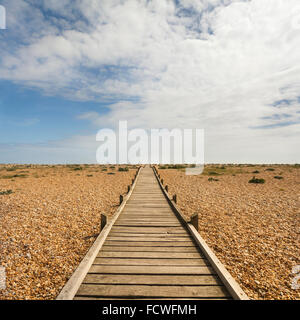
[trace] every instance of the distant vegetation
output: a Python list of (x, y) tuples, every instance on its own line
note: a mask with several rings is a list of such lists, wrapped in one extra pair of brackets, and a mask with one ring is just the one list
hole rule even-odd
[(249, 183), (258, 184), (264, 184), (265, 182), (265, 180), (261, 178), (261, 179), (253, 177), (250, 181), (249, 179)]
[(14, 175), (7, 175), (1, 176), (2, 179), (6, 179), (21, 178), (25, 178), (29, 176), (26, 174), (16, 174)]
[(10, 171), (15, 171), (19, 168), (15, 167), (10, 167), (12, 168), (7, 168), (6, 171), (12, 172)]
[(214, 171), (211, 171), (207, 173), (210, 175), (219, 175), (219, 173)]
[(282, 180), (284, 178), (281, 176), (274, 176), (275, 179)]
[(191, 168), (195, 168), (196, 166), (196, 164), (171, 164), (173, 165), (169, 164), (171, 165), (159, 165), (159, 169), (180, 169)]
[(212, 182), (213, 181), (219, 181), (219, 179), (216, 179), (211, 177), (207, 179), (209, 180), (208, 181)]
[(5, 190), (7, 191), (2, 191), (1, 190), (0, 195), (8, 195), (13, 193), (13, 191), (11, 190)]
[(72, 170), (76, 171), (83, 170), (83, 168), (81, 167), (74, 167), (76, 168), (72, 168)]
[(120, 167), (119, 166), (118, 171), (129, 171), (129, 168), (127, 167), (124, 168)]

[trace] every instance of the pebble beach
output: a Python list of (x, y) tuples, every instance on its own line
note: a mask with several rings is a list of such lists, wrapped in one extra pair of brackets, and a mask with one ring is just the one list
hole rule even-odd
[(101, 212), (110, 217), (118, 208), (120, 194), (126, 194), (128, 185), (130, 185), (137, 169), (129, 167), (129, 171), (119, 171), (118, 167), (86, 166), (0, 166), (0, 266), (6, 267), (6, 290), (0, 290), (0, 299), (55, 299), (66, 282), (72, 274), (94, 241), (99, 233)]

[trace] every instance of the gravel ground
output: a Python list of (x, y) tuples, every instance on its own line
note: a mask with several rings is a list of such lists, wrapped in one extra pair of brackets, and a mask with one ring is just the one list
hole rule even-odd
[[(300, 169), (294, 166), (226, 166), (220, 166), (206, 166), (204, 174), (197, 176), (186, 176), (184, 170), (168, 169), (160, 169), (159, 173), (169, 187), (169, 194), (177, 194), (178, 204), (184, 215), (189, 216), (195, 213), (199, 214), (200, 233), (218, 257), (241, 286), (251, 299), (300, 299), (300, 289), (296, 290), (291, 287), (292, 279), (296, 276), (292, 272), (293, 266), (300, 265), (300, 240), (299, 236), (300, 228), (299, 204), (300, 184)], [(247, 182), (253, 177), (266, 179), (264, 184), (251, 184)], [(210, 177), (219, 181), (207, 181)], [(283, 179), (273, 178), (280, 175)]]
[(0, 166), (0, 266), (6, 267), (7, 279), (7, 290), (0, 290), (0, 299), (55, 299), (67, 280), (72, 274), (92, 244), (99, 232), (100, 213), (111, 215), (116, 211), (119, 201), (119, 195), (127, 192), (127, 186), (131, 184), (137, 169), (132, 168), (127, 172), (119, 172), (117, 167), (102, 171), (103, 167), (97, 166), (56, 166), (52, 167), (42, 166), (18, 166), (17, 169), (11, 166), (6, 170), (8, 166)]

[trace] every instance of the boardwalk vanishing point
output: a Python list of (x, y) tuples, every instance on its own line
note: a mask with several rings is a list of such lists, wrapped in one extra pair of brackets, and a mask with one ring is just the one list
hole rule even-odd
[(219, 299), (223, 300), (234, 299), (248, 299), (244, 292), (213, 253), (193, 226), (184, 220), (175, 204), (170, 198), (160, 182), (156, 172), (153, 168), (147, 166), (140, 169), (130, 191), (111, 220), (102, 231), (88, 253), (60, 293), (57, 300), (92, 300), (97, 299), (101, 300), (134, 299)]

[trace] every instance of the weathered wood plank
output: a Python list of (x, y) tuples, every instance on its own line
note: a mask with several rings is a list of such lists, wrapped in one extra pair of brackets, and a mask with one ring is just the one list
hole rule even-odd
[(112, 275), (102, 274), (87, 274), (87, 275), (82, 283), (89, 284), (127, 284), (162, 285), (221, 285), (220, 280), (216, 276), (212, 275), (203, 275), (199, 276), (189, 275), (136, 275), (120, 275), (116, 274)]
[(124, 214), (119, 220), (123, 219), (130, 220), (136, 220), (140, 219), (148, 221), (156, 220), (161, 221), (176, 221), (176, 217), (171, 215), (161, 215), (139, 214)]
[(148, 233), (154, 233), (161, 234), (159, 233), (179, 234), (188, 234), (187, 231), (180, 226), (178, 227), (159, 227), (161, 226), (153, 227), (128, 227), (116, 226), (114, 225), (111, 230), (113, 231), (111, 232), (116, 232), (120, 231), (124, 232), (124, 231), (128, 232), (132, 232), (137, 233), (135, 232)]
[(169, 222), (174, 223), (178, 223), (178, 219), (177, 221), (176, 218), (172, 217), (168, 218), (169, 217), (154, 217), (150, 218), (148, 217), (144, 217), (140, 216), (135, 218), (125, 216), (118, 219), (117, 222), (125, 222), (129, 221), (136, 222), (142, 221), (140, 222), (156, 222), (167, 223)]
[(100, 251), (97, 256), (98, 257), (113, 258), (149, 258), (147, 259), (154, 258), (166, 258), (164, 259), (173, 258), (179, 259), (198, 258), (204, 258), (197, 252), (194, 253), (186, 252), (140, 252), (136, 251), (132, 252), (112, 252)]
[(159, 205), (164, 204), (168, 204), (165, 199), (158, 198), (143, 198), (143, 200), (141, 196), (141, 198), (132, 199), (130, 200), (130, 204), (136, 203), (137, 205), (141, 204), (155, 204)]
[(133, 213), (143, 213), (154, 214), (158, 214), (163, 215), (167, 213), (174, 215), (170, 210), (171, 209), (166, 207), (162, 208), (146, 208), (140, 207), (138, 208), (134, 207), (128, 208), (130, 207), (126, 207), (123, 212), (122, 214)]
[(173, 218), (175, 217), (174, 214), (170, 213), (160, 213), (142, 212), (126, 212), (128, 213), (123, 213), (122, 217), (146, 217), (150, 218), (154, 217), (169, 218)]
[(166, 204), (158, 204), (154, 203), (144, 204), (140, 203), (140, 204), (135, 203), (133, 204), (134, 203), (130, 203), (126, 206), (128, 206), (128, 208), (133, 208), (137, 209), (142, 208), (169, 208), (169, 206), (166, 202)]
[(114, 274), (112, 273), (125, 274), (192, 274), (197, 275), (210, 274), (214, 274), (214, 271), (209, 267), (197, 267), (193, 266), (189, 267), (185, 266), (129, 266), (131, 267), (125, 266), (109, 266), (95, 265), (93, 264), (90, 269), (89, 273), (100, 273), (102, 274), (107, 273)]
[(156, 224), (163, 225), (167, 225), (168, 227), (168, 224), (180, 226), (181, 225), (177, 222), (173, 220), (161, 220), (157, 219), (149, 220), (144, 220), (141, 218), (139, 219), (133, 219), (129, 220), (121, 219), (116, 222), (117, 225), (122, 224), (129, 224), (136, 225), (136, 224), (143, 225)]
[(124, 241), (122, 242), (132, 241), (137, 242), (135, 241), (152, 242), (159, 242), (157, 243), (164, 242), (173, 242), (175, 241), (180, 242), (191, 243), (192, 245), (192, 241), (191, 238), (184, 238), (176, 237), (178, 238), (172, 237), (148, 237), (130, 237), (114, 236), (110, 235), (107, 237), (107, 241)]
[(120, 221), (119, 223), (119, 221), (114, 224), (117, 226), (129, 226), (127, 227), (133, 226), (140, 227), (147, 226), (151, 227), (158, 226), (172, 227), (176, 227), (180, 226), (180, 223), (168, 222), (161, 222), (163, 223), (155, 222), (144, 223), (140, 222)]
[[(225, 297), (225, 298), (208, 297), (198, 298), (167, 298), (169, 297), (159, 298), (151, 297), (143, 298), (137, 297), (136, 299), (133, 295), (132, 297), (122, 297), (124, 298), (117, 297), (113, 297), (113, 300), (138, 300), (149, 300), (149, 298), (152, 300), (159, 300), (157, 301), (164, 300), (174, 300), (178, 301), (189, 300), (215, 300), (221, 300), (223, 301), (232, 300), (232, 298)], [(103, 300), (112, 300), (112, 297), (103, 297), (97, 296), (99, 297), (81, 296), (78, 296), (74, 297), (74, 300), (98, 300), (96, 301)]]
[(137, 266), (141, 265), (146, 266), (198, 266), (206, 266), (208, 265), (206, 260), (200, 258), (190, 259), (192, 258), (186, 259), (180, 259), (168, 258), (170, 259), (156, 258), (147, 259), (143, 258), (109, 258), (97, 257), (94, 261), (93, 265), (108, 265), (131, 266)]
[(114, 237), (145, 237), (154, 237), (159, 239), (162, 238), (171, 238), (176, 240), (180, 238), (183, 239), (191, 239), (191, 237), (189, 235), (185, 234), (172, 234), (164, 233), (160, 234), (150, 233), (133, 233), (115, 232), (111, 232), (109, 236)]
[(166, 242), (160, 241), (152, 242), (142, 241), (144, 242), (138, 241), (115, 241), (107, 240), (105, 243), (110, 246), (123, 246), (130, 247), (130, 246), (137, 247), (137, 246), (144, 247), (149, 247), (147, 246), (154, 247), (194, 247), (194, 243), (192, 241), (180, 242), (172, 242), (164, 241)]
[(174, 217), (174, 214), (172, 212), (168, 211), (163, 211), (162, 213), (159, 209), (159, 212), (157, 212), (151, 209), (142, 210), (138, 210), (136, 209), (132, 211), (125, 210), (122, 215), (126, 216), (127, 215), (134, 215), (157, 216), (167, 217), (171, 216)]
[(84, 296), (108, 296), (113, 297), (113, 296), (156, 297), (185, 297), (189, 298), (198, 297), (228, 297), (227, 291), (221, 286), (165, 286), (129, 285), (100, 285), (82, 284), (77, 293), (77, 296), (83, 295)]
[(104, 245), (101, 250), (101, 251), (120, 252), (186, 252), (193, 253), (198, 252), (198, 250), (195, 246), (191, 246), (187, 247), (188, 246), (180, 247), (176, 246), (172, 247), (168, 246), (162, 247), (164, 246), (155, 246), (157, 247), (151, 246), (147, 247), (143, 246), (128, 246), (108, 245)]

